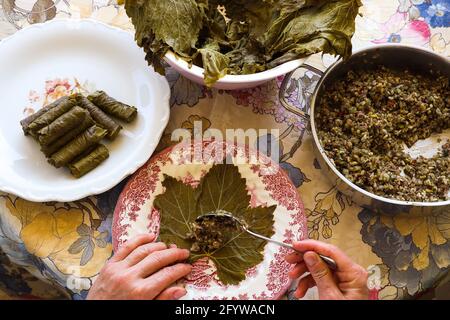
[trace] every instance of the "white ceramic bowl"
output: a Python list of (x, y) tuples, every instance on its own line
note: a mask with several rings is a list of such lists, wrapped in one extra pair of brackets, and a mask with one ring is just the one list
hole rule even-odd
[[(301, 66), (306, 59), (299, 59), (290, 61), (271, 69), (258, 73), (246, 75), (227, 75), (216, 82), (213, 86), (214, 88), (226, 90), (236, 90), (255, 87), (292, 71)], [(166, 62), (183, 76), (199, 84), (204, 85), (204, 69), (194, 65), (190, 66), (186, 61), (178, 57), (172, 52), (168, 52), (165, 57)]]
[[(137, 46), (131, 33), (90, 20), (55, 20), (43, 24), (33, 25), (19, 31), (11, 37), (0, 42), (0, 104), (2, 112), (0, 119), (0, 190), (17, 195), (28, 200), (41, 202), (48, 201), (72, 201), (106, 191), (134, 172), (149, 159), (155, 149), (168, 122), (170, 112), (169, 107), (170, 89), (166, 79), (147, 66), (144, 52)], [(118, 100), (134, 105), (138, 108), (139, 116), (133, 124), (123, 124), (124, 128), (117, 139), (111, 143), (104, 141), (110, 151), (110, 158), (93, 171), (80, 179), (73, 178), (67, 169), (57, 169), (48, 164), (38, 145), (32, 138), (24, 136), (20, 123), (27, 115), (24, 111), (30, 104), (30, 91), (37, 90), (31, 95), (39, 97), (47, 96), (46, 81), (57, 78), (77, 79), (81, 84), (89, 82), (91, 90), (102, 89)], [(42, 106), (42, 102), (34, 110)]]

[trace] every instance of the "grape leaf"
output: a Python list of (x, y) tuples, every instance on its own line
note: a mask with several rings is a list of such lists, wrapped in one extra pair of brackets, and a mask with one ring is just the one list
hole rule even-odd
[(248, 208), (250, 201), (250, 197), (246, 188), (246, 180), (242, 178), (236, 166), (229, 164), (214, 165), (207, 174), (203, 178), (200, 185), (202, 191), (200, 194), (198, 204), (198, 210), (200, 215), (220, 210), (224, 210), (234, 214), (237, 216)]
[[(176, 244), (180, 248), (191, 249), (192, 241), (186, 237), (191, 231), (191, 225), (197, 217), (203, 214), (220, 210), (228, 211), (245, 222), (251, 230), (269, 237), (273, 236), (274, 212), (277, 206), (250, 208), (250, 197), (246, 188), (246, 180), (242, 178), (237, 167), (229, 164), (219, 164), (213, 166), (210, 170), (202, 179), (198, 187), (194, 188), (165, 174), (163, 184), (165, 192), (156, 197), (153, 205), (160, 211), (161, 217), (160, 237), (163, 242)], [(225, 284), (237, 284), (244, 279), (248, 269), (257, 265), (263, 261), (263, 250), (267, 242), (256, 238), (238, 229), (230, 233), (228, 242), (218, 249), (212, 252), (192, 253), (190, 259), (191, 263), (206, 257), (212, 260), (216, 267), (219, 280)]]
[(229, 58), (223, 54), (218, 50), (218, 44), (211, 44), (201, 49), (198, 50), (202, 57), (203, 65), (206, 67), (204, 72), (205, 82), (207, 85), (211, 85), (227, 74), (227, 68), (229, 64)]
[(274, 43), (265, 43), (270, 48), (269, 51), (274, 53), (293, 54), (297, 56), (308, 55), (322, 51), (323, 52), (342, 56), (347, 59), (351, 54), (351, 37), (355, 28), (355, 23), (354, 18), (358, 12), (360, 4), (359, 0), (346, 0), (324, 1), (318, 0), (316, 6), (305, 7), (296, 12), (296, 17), (289, 21), (283, 31), (277, 38), (273, 36), (266, 36), (269, 38), (276, 39)]
[[(267, 241), (256, 238), (243, 231), (233, 234), (230, 241), (223, 247), (212, 253), (197, 254), (192, 257), (196, 260), (206, 257), (210, 258), (214, 263), (217, 269), (217, 273), (220, 280), (225, 284), (236, 284), (245, 279), (245, 274), (248, 269), (257, 265), (264, 260), (262, 252)], [(277, 206), (270, 207), (248, 208), (242, 213), (237, 215), (245, 221), (251, 230), (260, 234), (270, 237), (274, 234), (273, 227), (273, 213)]]
[(160, 230), (160, 236), (163, 241), (169, 244), (177, 244), (178, 247), (190, 249), (191, 243), (186, 239), (186, 235), (191, 231), (190, 223), (194, 221), (198, 217), (197, 204), (197, 200), (199, 196), (199, 190), (192, 188), (192, 187), (181, 182), (172, 177), (165, 175), (164, 180), (162, 184), (165, 190), (163, 194), (156, 197), (154, 201), (154, 206), (159, 210), (161, 215)]
[(196, 0), (166, 0), (162, 1), (158, 0), (126, 0), (125, 7), (132, 20), (136, 28), (136, 38), (140, 44), (150, 33), (158, 41), (162, 41), (172, 48), (178, 54), (188, 53), (195, 45), (198, 39), (199, 32), (202, 26), (202, 15)]

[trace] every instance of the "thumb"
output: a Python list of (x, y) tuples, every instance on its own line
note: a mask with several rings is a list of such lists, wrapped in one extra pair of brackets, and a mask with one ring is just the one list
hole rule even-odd
[(337, 286), (335, 282), (334, 278), (330, 270), (324, 261), (314, 252), (308, 252), (304, 254), (304, 260), (308, 269), (316, 284), (319, 292), (320, 296), (329, 298), (336, 297), (340, 295), (340, 291)]

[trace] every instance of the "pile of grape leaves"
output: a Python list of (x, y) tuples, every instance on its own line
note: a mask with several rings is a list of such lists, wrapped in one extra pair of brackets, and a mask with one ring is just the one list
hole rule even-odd
[[(154, 207), (158, 209), (161, 215), (160, 232), (160, 238), (164, 243), (176, 244), (179, 248), (190, 249), (193, 241), (186, 235), (192, 233), (192, 223), (201, 215), (220, 210), (224, 210), (229, 212), (246, 223), (250, 230), (269, 237), (273, 236), (274, 212), (277, 206), (250, 208), (250, 197), (246, 188), (246, 179), (242, 178), (237, 167), (231, 164), (218, 164), (213, 166), (207, 174), (202, 178), (198, 187), (194, 188), (172, 177), (165, 175), (162, 183), (165, 191), (154, 199)], [(267, 242), (254, 237), (237, 228), (230, 236), (228, 241), (219, 248), (210, 252), (191, 252), (190, 263), (203, 258), (208, 258), (216, 265), (218, 279), (225, 285), (236, 284), (245, 279), (246, 271), (263, 261), (263, 250)]]
[(204, 68), (205, 83), (210, 86), (227, 74), (251, 74), (270, 69), (285, 62), (320, 52), (341, 56), (347, 59), (351, 54), (352, 47), (351, 41), (355, 28), (355, 20), (362, 0), (163, 0), (122, 0), (125, 4), (126, 11), (136, 29), (135, 37), (138, 45), (145, 49), (147, 61), (159, 72), (164, 74), (162, 59), (169, 50), (190, 63)]

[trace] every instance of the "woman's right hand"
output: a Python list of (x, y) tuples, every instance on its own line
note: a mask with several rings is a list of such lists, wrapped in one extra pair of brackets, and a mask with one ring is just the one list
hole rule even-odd
[[(367, 286), (368, 272), (362, 267), (354, 262), (341, 250), (333, 245), (313, 240), (304, 240), (293, 244), (294, 248), (305, 254), (295, 253), (291, 254), (286, 257), (286, 261), (295, 265), (294, 269), (289, 273), (289, 277), (293, 279), (299, 278), (308, 272), (311, 274), (301, 279), (296, 290), (295, 295), (298, 299), (304, 297), (308, 289), (317, 286), (320, 300), (366, 300), (369, 296), (369, 291)], [(327, 256), (335, 260), (337, 264), (337, 271), (331, 271), (325, 262), (320, 258), (318, 254)]]

